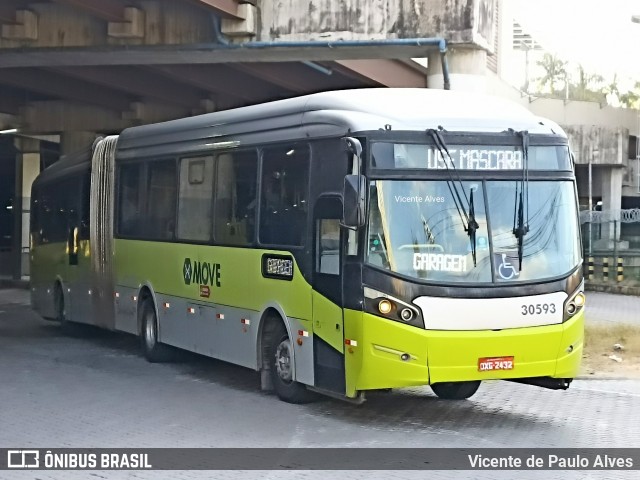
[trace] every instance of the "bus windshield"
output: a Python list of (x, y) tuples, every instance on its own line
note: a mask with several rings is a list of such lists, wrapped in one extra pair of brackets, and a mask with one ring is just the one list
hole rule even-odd
[(458, 189), (463, 189), (468, 199), (473, 192), (475, 217), (479, 227), (476, 233), (476, 259), (474, 263), (471, 241), (465, 230), (466, 222), (463, 215), (456, 207), (449, 180), (379, 180), (370, 182), (370, 198), (367, 259), (368, 264), (406, 276), (426, 281), (461, 283), (501, 283), (530, 281), (553, 278), (568, 273), (578, 265), (580, 248), (573, 182), (568, 180), (560, 181), (529, 181), (528, 217), (529, 231), (524, 240), (522, 266), (519, 261), (517, 239), (513, 232), (517, 180), (483, 180), (458, 182)]

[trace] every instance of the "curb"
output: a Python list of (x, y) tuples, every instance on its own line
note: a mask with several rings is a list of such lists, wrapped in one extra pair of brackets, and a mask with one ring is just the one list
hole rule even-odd
[(640, 287), (631, 286), (613, 285), (592, 284), (586, 283), (585, 288), (586, 291), (591, 291), (607, 293), (634, 296), (640, 296)]
[(1, 279), (0, 280), (0, 289), (8, 289), (12, 288), (27, 289), (29, 288), (29, 282), (30, 281), (26, 280)]

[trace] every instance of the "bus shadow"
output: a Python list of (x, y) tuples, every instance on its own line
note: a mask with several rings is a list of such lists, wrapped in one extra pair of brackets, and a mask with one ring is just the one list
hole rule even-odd
[[(414, 432), (420, 430), (427, 430), (458, 435), (467, 431), (495, 429), (533, 429), (542, 428), (546, 431), (553, 427), (554, 420), (549, 417), (548, 411), (538, 414), (531, 407), (531, 396), (519, 393), (517, 397), (505, 390), (500, 392), (503, 388), (510, 388), (510, 385), (496, 385), (504, 382), (493, 381), (486, 385), (481, 385), (479, 390), (471, 399), (455, 401), (439, 399), (428, 386), (367, 392), (367, 401), (360, 406), (347, 404), (338, 400), (331, 400), (330, 404), (309, 406), (320, 414), (326, 412), (331, 414), (332, 418), (356, 425), (367, 424), (375, 428)], [(496, 398), (503, 398), (503, 406), (496, 403)], [(517, 388), (535, 388), (527, 386), (512, 384)], [(570, 397), (566, 397), (566, 401), (572, 401)]]
[[(331, 414), (331, 418), (358, 425), (366, 424), (381, 428), (405, 429), (412, 431), (420, 429), (461, 431), (466, 428), (485, 427), (493, 423), (501, 427), (529, 428), (533, 425), (544, 425), (548, 428), (552, 421), (547, 414), (538, 416), (529, 408), (530, 398), (526, 393), (514, 397), (513, 392), (502, 389), (531, 389), (535, 387), (512, 384), (502, 386), (500, 381), (482, 385), (473, 398), (460, 401), (442, 400), (435, 396), (428, 386), (384, 391), (367, 392), (367, 401), (361, 406), (319, 395), (317, 401), (297, 408), (305, 409), (308, 413), (323, 416)], [(260, 391), (259, 373), (247, 368), (176, 348), (173, 362), (162, 364), (168, 375), (172, 374), (183, 380), (221, 386), (239, 391), (254, 393), (258, 398), (270, 396), (276, 401), (275, 394)], [(125, 333), (108, 331), (89, 325), (77, 324), (67, 328), (48, 322), (40, 326), (49, 335), (73, 338), (104, 349), (101, 356), (112, 356), (115, 349), (119, 356), (135, 357), (132, 361), (139, 361), (142, 368), (148, 364), (141, 354), (138, 337)], [(499, 406), (495, 401), (495, 397), (504, 399)]]
[[(213, 385), (219, 385), (244, 391), (253, 391), (260, 393), (259, 375), (256, 371), (209, 357), (177, 348), (172, 348), (172, 356), (170, 361), (158, 364), (171, 371), (166, 374), (200, 383), (207, 383)], [(141, 368), (150, 365), (144, 357), (141, 350), (139, 337), (128, 333), (105, 330), (92, 325), (71, 323), (66, 325), (55, 322), (48, 322), (41, 324), (40, 330), (48, 337), (69, 338), (100, 349), (91, 348), (92, 354), (104, 357), (113, 357), (114, 353), (119, 357), (129, 357), (140, 362)]]

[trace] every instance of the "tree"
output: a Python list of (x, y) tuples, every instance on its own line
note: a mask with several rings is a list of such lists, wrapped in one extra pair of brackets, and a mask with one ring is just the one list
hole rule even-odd
[(545, 74), (538, 79), (542, 92), (549, 86), (549, 93), (555, 95), (562, 92), (563, 87), (566, 85), (567, 77), (567, 73), (566, 68), (567, 62), (563, 61), (556, 56), (549, 53), (545, 53), (543, 59), (536, 62), (536, 63), (545, 70)]
[(624, 93), (619, 95), (619, 99), (622, 106), (629, 108), (640, 109), (640, 81), (637, 81), (632, 89)]
[(600, 75), (587, 72), (582, 65), (578, 65), (578, 82), (570, 84), (569, 98), (575, 100), (601, 102), (605, 101), (605, 96), (602, 85), (605, 79)]

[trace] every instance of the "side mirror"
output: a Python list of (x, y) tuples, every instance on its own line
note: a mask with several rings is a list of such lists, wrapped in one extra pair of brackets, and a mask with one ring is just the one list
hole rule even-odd
[(356, 229), (365, 225), (366, 215), (365, 201), (366, 197), (366, 178), (361, 175), (346, 175), (344, 180), (343, 197), (343, 214), (342, 225), (348, 228)]

